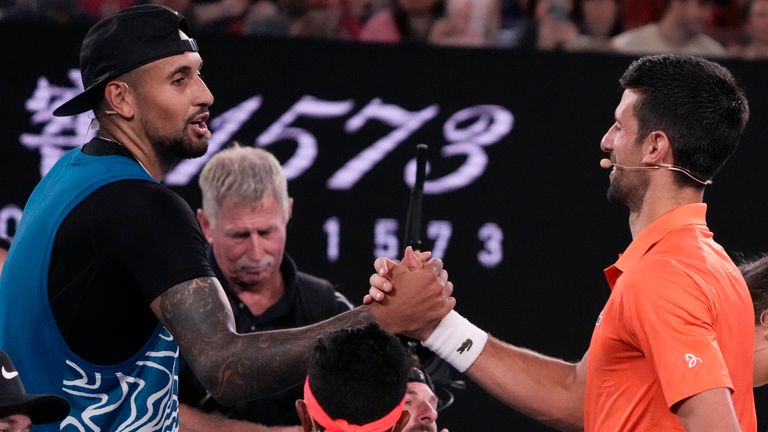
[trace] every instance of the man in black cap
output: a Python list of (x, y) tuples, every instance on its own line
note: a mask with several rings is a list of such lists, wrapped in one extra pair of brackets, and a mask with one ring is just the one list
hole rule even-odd
[[(437, 426), (436, 422), (438, 415), (438, 399), (434, 392), (433, 385), (429, 377), (423, 370), (416, 366), (412, 366), (409, 372), (405, 400), (405, 410), (409, 412), (410, 416), (408, 423), (404, 427), (403, 432), (437, 432)], [(442, 429), (442, 432), (447, 432), (447, 429)]]
[(66, 399), (52, 394), (27, 394), (20, 377), (10, 358), (4, 351), (0, 351), (0, 432), (21, 432), (28, 431), (32, 425), (51, 423), (60, 421), (67, 417), (70, 407)]
[(301, 382), (314, 338), (330, 330), (378, 321), (389, 332), (407, 332), (432, 326), (455, 304), (440, 261), (415, 274), (402, 274), (419, 288), (402, 291), (387, 304), (361, 307), (314, 326), (282, 331), (238, 335), (235, 331), (230, 306), (207, 261), (205, 240), (187, 203), (159, 182), (178, 160), (204, 155), (210, 135), (207, 124), (213, 97), (200, 76), (202, 62), (196, 42), (188, 37), (185, 19), (176, 12), (155, 4), (130, 7), (92, 27), (82, 43), (80, 61), (85, 91), (55, 110), (54, 115), (71, 115), (92, 110), (99, 124), (98, 137), (63, 156), (36, 188), (29, 199), (0, 282), (0, 345), (14, 357), (32, 392), (57, 392), (68, 397), (73, 409), (65, 423), (77, 429), (175, 431), (178, 427), (178, 359), (179, 347), (198, 378), (217, 400), (226, 404), (271, 393)]

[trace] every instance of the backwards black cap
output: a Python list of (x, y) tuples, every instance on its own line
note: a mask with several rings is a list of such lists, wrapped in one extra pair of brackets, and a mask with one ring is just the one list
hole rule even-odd
[(185, 18), (177, 12), (167, 7), (149, 4), (130, 7), (100, 21), (89, 30), (82, 43), (80, 53), (80, 65), (84, 91), (54, 110), (53, 114), (60, 117), (78, 114), (92, 109), (91, 101), (109, 80), (150, 62), (189, 51), (199, 51), (196, 42), (192, 39), (182, 39), (178, 30), (188, 33), (188, 28)]

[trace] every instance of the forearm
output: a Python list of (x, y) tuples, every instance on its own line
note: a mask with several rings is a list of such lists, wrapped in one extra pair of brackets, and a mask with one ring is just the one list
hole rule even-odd
[(714, 388), (692, 396), (677, 404), (673, 408), (687, 432), (737, 432), (741, 430), (734, 408), (730, 390), (726, 388)]
[(201, 382), (218, 401), (224, 404), (265, 396), (301, 383), (306, 374), (309, 355), (318, 337), (336, 329), (359, 326), (374, 321), (367, 308), (359, 308), (311, 326), (293, 329), (240, 335), (236, 333), (231, 310), (221, 287), (215, 278), (200, 278), (177, 285), (164, 293), (152, 305), (161, 322), (171, 331), (188, 363)]
[(561, 360), (544, 356), (529, 350), (510, 345), (490, 337), (482, 353), (466, 372), (470, 377), (492, 395), (509, 406), (541, 422), (562, 430), (581, 430), (583, 426), (583, 385), (581, 364), (568, 363)]
[(180, 432), (211, 432), (218, 431), (241, 432), (301, 432), (301, 426), (269, 426), (238, 420), (230, 419), (217, 414), (209, 413), (204, 412), (184, 404), (179, 404), (179, 427)]

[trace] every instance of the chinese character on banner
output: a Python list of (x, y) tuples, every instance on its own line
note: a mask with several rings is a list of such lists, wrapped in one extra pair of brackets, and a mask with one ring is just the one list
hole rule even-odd
[(21, 144), (30, 149), (38, 149), (40, 153), (40, 173), (43, 177), (58, 159), (68, 150), (82, 145), (96, 133), (90, 130), (93, 114), (89, 112), (69, 117), (54, 117), (52, 113), (54, 109), (83, 90), (80, 71), (72, 68), (67, 74), (73, 85), (69, 87), (52, 85), (45, 76), (38, 78), (35, 90), (31, 97), (26, 100), (25, 107), (27, 111), (31, 113), (30, 124), (36, 128), (41, 127), (38, 133), (22, 133), (19, 138)]

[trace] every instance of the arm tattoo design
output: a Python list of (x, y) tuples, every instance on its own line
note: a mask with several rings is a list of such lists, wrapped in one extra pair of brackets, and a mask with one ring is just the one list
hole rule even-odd
[(160, 319), (176, 339), (185, 358), (201, 382), (218, 401), (224, 404), (231, 404), (241, 400), (261, 397), (301, 383), (305, 376), (310, 354), (317, 338), (332, 330), (360, 326), (375, 321), (367, 308), (361, 307), (313, 325), (292, 329), (244, 334), (236, 334), (232, 313), (222, 288), (215, 278), (206, 277), (192, 280), (174, 286), (159, 297)]

